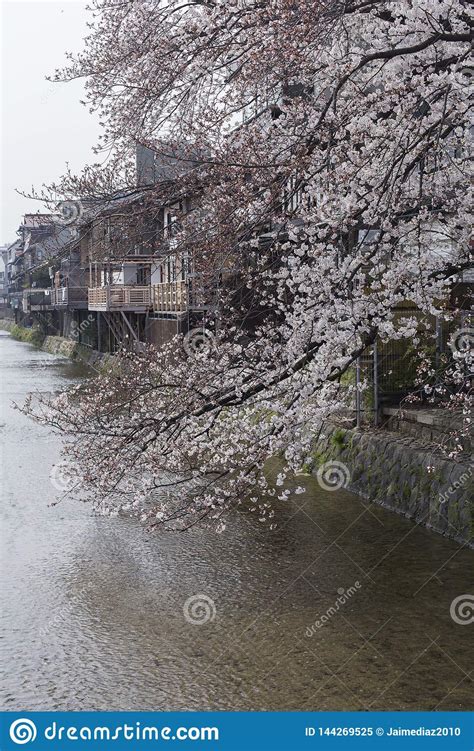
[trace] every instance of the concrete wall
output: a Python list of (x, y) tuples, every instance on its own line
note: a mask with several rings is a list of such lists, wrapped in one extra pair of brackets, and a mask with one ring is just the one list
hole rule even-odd
[(456, 437), (462, 417), (461, 413), (450, 413), (449, 411), (437, 408), (422, 408), (414, 409), (390, 407), (382, 409), (384, 416), (388, 418), (385, 427), (394, 432), (412, 436), (426, 442), (442, 445), (445, 449), (454, 450), (460, 442), (466, 452), (473, 453), (474, 449), (474, 429), (470, 430), (470, 435), (465, 435), (461, 438)]
[(151, 284), (158, 284), (162, 282), (163, 281), (161, 271), (161, 264), (152, 264), (151, 269)]

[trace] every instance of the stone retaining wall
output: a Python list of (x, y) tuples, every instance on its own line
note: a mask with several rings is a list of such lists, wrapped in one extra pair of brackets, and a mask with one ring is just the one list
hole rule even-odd
[(80, 361), (91, 366), (98, 363), (103, 364), (106, 356), (92, 349), (72, 340), (57, 336), (47, 336), (42, 344), (41, 349), (52, 354), (67, 357), (75, 361)]
[(45, 336), (47, 337), (32, 340), (32, 334), (40, 334), (38, 329), (22, 327), (17, 325), (12, 321), (0, 320), (0, 329), (6, 330), (12, 333), (14, 337), (26, 343), (30, 343), (51, 354), (57, 355), (69, 358), (74, 361), (79, 361), (89, 366), (93, 366), (99, 363), (103, 368), (110, 360), (114, 356), (100, 353), (73, 340), (57, 336)]
[(459, 461), (449, 460), (434, 447), (408, 436), (404, 437), (385, 430), (366, 432), (324, 424), (314, 446), (313, 463), (309, 470), (315, 475), (326, 462), (334, 461), (341, 462), (347, 469), (348, 480), (347, 488), (367, 499), (405, 516), (441, 534), (474, 546), (474, 461), (471, 454)]

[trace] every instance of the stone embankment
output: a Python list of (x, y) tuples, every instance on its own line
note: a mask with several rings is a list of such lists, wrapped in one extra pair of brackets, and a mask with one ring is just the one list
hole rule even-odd
[(472, 455), (465, 451), (459, 459), (450, 459), (434, 444), (427, 443), (412, 436), (406, 436), (383, 429), (366, 431), (353, 429), (346, 429), (325, 423), (315, 440), (312, 465), (308, 468), (314, 474), (324, 471), (322, 467), (328, 462), (340, 462), (343, 466), (338, 469), (345, 478), (346, 488), (366, 499), (405, 516), (439, 533), (474, 547), (474, 463)]
[[(338, 469), (342, 474), (347, 489), (368, 500), (400, 514), (436, 532), (474, 547), (474, 463), (472, 455), (466, 451), (460, 459), (449, 459), (435, 444), (423, 440), (425, 434), (405, 434), (386, 429), (374, 430), (347, 429), (326, 422), (316, 434), (311, 462), (305, 469), (314, 474), (321, 472), (328, 463), (341, 463)], [(9, 331), (17, 338), (40, 347), (47, 352), (83, 362), (87, 365), (105, 367), (112, 356), (102, 354), (71, 340), (56, 336), (39, 337), (35, 330), (18, 327), (13, 322), (2, 320), (0, 327)], [(396, 416), (392, 415), (390, 426), (395, 427)]]
[(102, 368), (112, 356), (100, 353), (73, 340), (58, 336), (45, 336), (36, 328), (28, 328), (16, 325), (13, 321), (5, 319), (0, 321), (0, 329), (9, 331), (13, 337), (21, 341), (34, 345), (51, 354), (57, 355), (69, 358), (74, 361), (79, 361), (89, 366), (101, 365)]

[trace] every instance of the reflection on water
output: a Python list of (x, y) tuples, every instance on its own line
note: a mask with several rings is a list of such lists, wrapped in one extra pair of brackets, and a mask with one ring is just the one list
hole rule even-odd
[[(0, 334), (2, 465), (2, 597), (0, 646), (2, 707), (10, 710), (244, 709), (337, 710), (360, 709), (467, 709), (472, 707), (472, 684), (469, 676), (473, 626), (457, 625), (448, 614), (453, 597), (471, 591), (472, 553), (378, 507), (367, 506), (348, 492), (322, 492), (314, 480), (308, 480), (306, 495), (297, 496), (298, 504), (285, 504), (277, 514), (278, 528), (271, 533), (250, 514), (238, 513), (221, 536), (198, 528), (182, 534), (149, 535), (135, 520), (93, 517), (89, 507), (69, 500), (48, 508), (55, 495), (48, 474), (59, 457), (60, 439), (49, 430), (34, 424), (9, 406), (33, 390), (54, 391), (79, 374), (72, 365)], [(195, 595), (206, 598), (202, 608), (184, 604)], [(345, 603), (336, 607), (342, 590), (349, 593)], [(324, 626), (307, 630), (326, 614)], [(204, 610), (211, 600), (216, 613)]]

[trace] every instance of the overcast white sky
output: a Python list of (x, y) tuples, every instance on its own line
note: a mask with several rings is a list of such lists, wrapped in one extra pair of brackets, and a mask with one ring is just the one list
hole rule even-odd
[(13, 242), (23, 214), (45, 209), (39, 202), (26, 199), (16, 194), (15, 189), (30, 190), (32, 185), (39, 187), (54, 180), (63, 173), (68, 161), (74, 171), (79, 171), (86, 163), (97, 160), (90, 149), (96, 144), (99, 132), (98, 119), (78, 102), (84, 98), (82, 82), (77, 81), (65, 84), (55, 84), (45, 81), (45, 77), (63, 64), (66, 51), (82, 50), (82, 40), (87, 32), (86, 23), (88, 16), (85, 3), (68, 0), (60, 2), (1, 0), (2, 28), (2, 180), (0, 244)]

